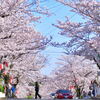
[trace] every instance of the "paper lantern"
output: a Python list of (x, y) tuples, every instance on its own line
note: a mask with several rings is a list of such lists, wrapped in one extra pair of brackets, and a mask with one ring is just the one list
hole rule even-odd
[(7, 68), (8, 66), (8, 62), (4, 61), (3, 63)]
[(71, 89), (72, 89), (76, 88), (73, 86), (68, 87)]
[(3, 65), (1, 63), (0, 65), (0, 70), (4, 69), (3, 68)]

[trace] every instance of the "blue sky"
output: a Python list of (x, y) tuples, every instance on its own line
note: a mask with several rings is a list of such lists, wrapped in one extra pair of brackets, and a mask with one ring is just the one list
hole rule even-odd
[[(75, 14), (75, 13), (70, 12), (71, 9), (70, 8), (65, 6), (60, 3), (59, 3), (54, 0), (47, 0), (40, 5), (47, 7), (48, 7), (49, 11), (53, 14), (52, 15), (48, 17), (46, 16), (42, 16), (41, 21), (43, 23), (37, 23), (36, 26), (37, 31), (41, 32), (44, 35), (48, 37), (51, 36), (53, 37), (53, 40), (51, 41), (62, 42), (63, 42), (67, 40), (67, 38), (58, 34), (59, 30), (55, 27), (51, 25), (53, 24), (56, 24), (57, 22), (57, 20), (64, 21), (65, 21), (65, 16), (68, 16), (69, 17), (71, 21), (76, 21), (74, 22), (79, 21), (77, 22), (81, 21), (80, 22), (84, 20), (80, 17), (81, 16)], [(57, 63), (57, 58), (58, 58), (64, 53), (61, 53), (65, 51), (61, 48), (57, 48), (49, 46), (49, 48), (48, 46), (44, 52), (43, 50), (43, 53), (46, 57), (47, 55), (48, 61), (49, 62), (45, 65), (48, 67), (42, 69), (42, 73), (46, 75), (50, 75), (51, 71), (55, 69), (53, 68), (56, 68), (57, 67), (55, 63), (56, 61)]]

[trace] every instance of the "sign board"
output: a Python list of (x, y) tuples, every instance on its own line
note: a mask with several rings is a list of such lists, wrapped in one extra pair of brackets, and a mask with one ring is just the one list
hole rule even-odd
[(5, 93), (0, 92), (0, 98), (5, 98)]

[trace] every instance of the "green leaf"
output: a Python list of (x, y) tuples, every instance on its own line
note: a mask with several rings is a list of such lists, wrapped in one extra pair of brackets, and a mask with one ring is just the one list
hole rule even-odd
[(27, 96), (27, 99), (32, 99), (34, 97), (30, 96)]
[(0, 92), (3, 92), (4, 94), (4, 88), (1, 84), (0, 86)]

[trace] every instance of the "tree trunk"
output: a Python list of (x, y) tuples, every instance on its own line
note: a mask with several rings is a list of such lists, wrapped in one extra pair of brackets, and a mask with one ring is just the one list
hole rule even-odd
[(78, 86), (76, 88), (76, 94), (77, 92), (76, 96), (80, 99), (82, 99), (82, 94), (83, 88), (82, 88)]
[(98, 68), (100, 69), (100, 65), (96, 59), (95, 60), (95, 56), (93, 59), (95, 62)]

